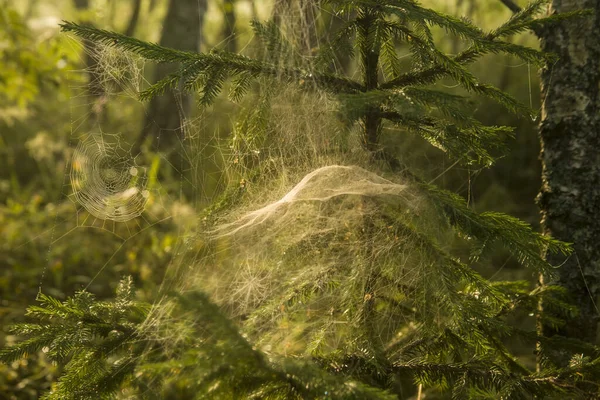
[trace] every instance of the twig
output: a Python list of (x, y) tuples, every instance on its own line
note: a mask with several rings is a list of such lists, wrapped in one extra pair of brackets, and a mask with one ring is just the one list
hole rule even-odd
[(521, 11), (521, 7), (516, 4), (513, 0), (499, 0), (514, 13), (517, 13)]

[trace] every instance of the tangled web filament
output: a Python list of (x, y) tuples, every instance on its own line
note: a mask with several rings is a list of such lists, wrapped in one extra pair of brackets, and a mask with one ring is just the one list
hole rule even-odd
[(92, 215), (99, 219), (120, 222), (128, 221), (139, 216), (143, 213), (149, 197), (149, 192), (146, 188), (147, 180), (146, 169), (137, 165), (135, 161), (119, 143), (108, 143), (103, 136), (95, 134), (88, 136), (80, 142), (74, 152), (71, 167), (70, 179), (74, 198)]

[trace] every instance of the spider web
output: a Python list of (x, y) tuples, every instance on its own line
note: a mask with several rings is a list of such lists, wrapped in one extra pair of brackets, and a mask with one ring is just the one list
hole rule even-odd
[[(435, 291), (444, 285), (445, 276), (429, 250), (420, 241), (420, 236), (434, 237), (436, 243), (450, 243), (454, 233), (415, 188), (372, 162), (362, 146), (358, 127), (348, 127), (338, 120), (334, 100), (322, 94), (300, 91), (283, 82), (264, 81), (261, 86), (269, 88), (246, 99), (228, 115), (233, 130), (229, 136), (218, 131), (212, 110), (202, 110), (183, 119), (182, 136), (178, 138), (181, 157), (189, 169), (160, 174), (158, 165), (171, 165), (173, 158), (169, 154), (142, 155), (130, 144), (138, 130), (126, 126), (129, 111), (141, 108), (136, 98), (144, 83), (144, 65), (134, 56), (102, 45), (87, 55), (98, 59), (98, 71), (77, 71), (82, 76), (93, 76), (92, 86), (102, 87), (102, 99), (89, 93), (87, 80), (82, 77), (72, 101), (72, 161), (65, 172), (64, 193), (73, 209), (71, 219), (55, 223), (52, 245), (84, 229), (97, 229), (115, 237), (115, 248), (96, 277), (131, 240), (168, 221), (173, 222), (178, 235), (162, 289), (188, 290), (201, 289), (226, 311), (264, 351), (282, 354), (300, 354), (345, 349), (365, 343), (351, 335), (362, 331), (369, 303), (374, 302), (378, 307), (371, 317), (378, 341), (385, 345), (402, 336), (407, 337), (416, 330), (415, 315), (428, 316), (428, 324), (442, 324), (449, 310)], [(285, 33), (315, 30), (314, 19), (302, 8), (289, 8), (282, 15)], [(159, 300), (147, 326), (158, 327), (169, 312)], [(97, 117), (99, 106), (123, 125), (119, 128)], [(175, 343), (186, 333), (173, 331), (166, 342)], [(225, 205), (205, 211), (221, 195)], [(313, 46), (309, 35), (304, 35), (295, 41)], [(303, 53), (305, 62), (313, 55)]]
[(121, 142), (111, 143), (102, 135), (89, 134), (81, 139), (73, 154), (71, 165), (70, 182), (73, 191), (72, 196), (76, 202), (83, 206), (89, 214), (98, 219), (119, 222), (125, 222), (141, 216), (145, 210), (151, 192), (146, 187), (148, 178), (146, 168), (138, 166), (134, 159), (130, 158)]
[[(333, 352), (370, 351), (371, 346), (392, 346), (408, 342), (425, 329), (439, 331), (440, 325), (467, 323), (463, 309), (455, 308), (448, 296), (480, 296), (477, 288), (468, 288), (458, 275), (448, 278), (460, 255), (453, 246), (460, 240), (430, 201), (411, 183), (390, 172), (386, 166), (374, 163), (363, 147), (361, 134), (357, 126), (347, 126), (336, 117), (336, 101), (320, 92), (299, 90), (284, 82), (271, 79), (260, 83), (261, 91), (246, 98), (232, 126), (231, 137), (215, 141), (224, 189), (221, 204), (204, 211), (198, 232), (180, 240), (177, 259), (171, 263), (162, 289), (185, 291), (199, 289), (209, 295), (241, 328), (251, 341), (268, 354), (289, 355), (312, 355)], [(310, 49), (302, 50), (310, 35), (294, 36), (294, 32), (316, 29), (311, 13), (295, 4), (280, 15), (283, 30), (291, 41), (297, 43), (300, 63), (312, 60)], [(147, 324), (156, 327), (171, 316), (164, 309), (152, 315)], [(171, 331), (166, 347), (183, 340), (185, 333)], [(448, 259), (440, 263), (439, 254), (448, 250)], [(438, 175), (443, 177), (455, 164)]]
[[(92, 49), (84, 47), (86, 57), (90, 57), (98, 62), (93, 71), (74, 71), (82, 76), (83, 85), (72, 89), (75, 94), (71, 97), (72, 115), (80, 117), (72, 120), (71, 141), (73, 148), (71, 161), (67, 166), (68, 180), (65, 184), (69, 198), (77, 208), (77, 227), (95, 227), (99, 226), (125, 240), (135, 234), (130, 227), (135, 226), (137, 230), (146, 229), (156, 223), (170, 217), (168, 209), (169, 195), (161, 186), (157, 178), (159, 158), (140, 160), (140, 154), (128, 140), (134, 132), (114, 132), (114, 128), (102, 114), (113, 113), (121, 108), (128, 112), (135, 112), (136, 98), (143, 80), (143, 64), (136, 56), (116, 51), (106, 46), (96, 46)], [(91, 88), (102, 88), (99, 96), (89, 92)], [(90, 83), (86, 82), (87, 75), (93, 79)], [(123, 116), (118, 115), (114, 118), (118, 120)]]
[[(196, 227), (198, 210), (212, 201), (223, 184), (224, 175), (222, 169), (224, 156), (219, 132), (208, 122), (211, 117), (204, 111), (185, 113), (181, 93), (174, 93), (181, 124), (181, 135), (158, 129), (153, 141), (158, 145), (166, 134), (176, 138), (178, 154), (186, 170), (173, 165), (175, 158), (170, 152), (153, 152), (142, 149), (138, 141), (142, 127), (135, 123), (148, 117), (149, 105), (139, 102), (139, 92), (150, 84), (146, 79), (145, 64), (138, 56), (103, 45), (86, 46), (73, 37), (71, 43), (81, 55), (81, 65), (90, 64), (94, 67), (73, 71), (70, 102), (71, 108), (70, 160), (64, 172), (63, 195), (69, 200), (61, 206), (72, 211), (57, 211), (55, 224), (50, 231), (51, 242), (48, 254), (60, 242), (82, 230), (93, 230), (112, 237), (114, 249), (87, 287), (107, 268), (111, 267), (118, 252), (125, 252), (134, 238), (152, 237), (154, 227), (176, 235), (177, 241), (167, 246), (172, 256), (171, 260), (176, 260), (182, 248), (179, 241), (188, 243)], [(45, 269), (40, 280), (40, 289), (45, 275)], [(150, 124), (161, 125), (150, 119)]]
[[(159, 153), (145, 158), (133, 144), (138, 129), (126, 120), (136, 113), (143, 116), (144, 109), (136, 98), (144, 79), (144, 65), (137, 56), (120, 52), (105, 46), (86, 47), (74, 39), (70, 43), (81, 53), (82, 66), (89, 59), (95, 60), (96, 66), (92, 71), (85, 69), (72, 71), (70, 104), (71, 114), (71, 131), (69, 139), (70, 148), (64, 174), (62, 193), (64, 200), (55, 207), (55, 221), (51, 229), (40, 234), (34, 240), (46, 235), (50, 236), (47, 263), (51, 262), (50, 255), (55, 248), (79, 233), (90, 236), (92, 231), (106, 242), (102, 251), (107, 257), (85, 287), (89, 287), (104, 270), (111, 267), (118, 254), (123, 253), (134, 238), (151, 237), (153, 228), (172, 225), (174, 218), (189, 211), (180, 207), (181, 202), (177, 197), (177, 191), (167, 191), (160, 183), (160, 165), (165, 163), (165, 156)], [(40, 278), (40, 291), (43, 284), (48, 266), (45, 266)], [(110, 118), (105, 118), (104, 113), (111, 113)]]

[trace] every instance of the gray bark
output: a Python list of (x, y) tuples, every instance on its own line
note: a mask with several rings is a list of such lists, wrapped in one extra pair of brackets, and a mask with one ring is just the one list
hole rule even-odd
[[(171, 91), (163, 95), (155, 97), (151, 100), (143, 130), (138, 141), (138, 148), (148, 137), (152, 142), (155, 150), (171, 150), (178, 145), (183, 136), (182, 125), (182, 116), (190, 112), (192, 104), (191, 96), (183, 94), (177, 91)], [(170, 0), (167, 15), (164, 21), (160, 45), (181, 50), (198, 52), (200, 46), (202, 23), (202, 18), (206, 10), (206, 0)], [(177, 69), (179, 65), (169, 64), (159, 64), (156, 69), (155, 76), (155, 81), (162, 79)]]
[[(547, 261), (558, 267), (556, 281), (547, 283), (555, 283), (566, 289), (570, 298), (579, 308), (580, 314), (573, 318), (562, 328), (556, 330), (548, 326), (540, 326), (542, 333), (547, 336), (558, 334), (592, 343), (597, 343), (599, 315), (597, 306), (600, 293), (600, 152), (600, 43), (600, 0), (553, 0), (550, 13), (563, 13), (579, 9), (595, 8), (595, 16), (576, 19), (538, 32), (543, 51), (556, 53), (561, 58), (558, 62), (543, 69), (541, 73), (543, 106), (540, 127), (542, 175), (543, 184), (538, 199), (542, 217), (542, 224), (546, 233), (559, 240), (574, 243), (575, 254), (565, 261), (565, 256), (547, 254)], [(558, 362), (563, 363), (567, 361), (564, 357)]]

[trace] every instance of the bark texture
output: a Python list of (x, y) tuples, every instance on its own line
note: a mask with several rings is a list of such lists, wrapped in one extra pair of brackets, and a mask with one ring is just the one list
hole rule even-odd
[(572, 319), (562, 328), (556, 330), (548, 326), (541, 326), (542, 333), (547, 336), (558, 334), (593, 343), (597, 342), (599, 315), (597, 306), (600, 295), (600, 101), (600, 0), (553, 0), (550, 13), (562, 13), (587, 8), (595, 9), (595, 15), (576, 19), (538, 32), (543, 50), (557, 54), (561, 58), (553, 65), (549, 65), (541, 72), (543, 105), (540, 128), (542, 175), (542, 187), (538, 197), (544, 231), (557, 239), (573, 243), (575, 252), (565, 263), (564, 256), (548, 254), (546, 259), (555, 266), (563, 264), (558, 270), (558, 281), (544, 283), (555, 283), (565, 288), (569, 296), (579, 306), (580, 314)]
[[(191, 96), (182, 94), (176, 91), (171, 91), (163, 95), (155, 97), (151, 100), (143, 130), (138, 141), (138, 147), (147, 138), (151, 138), (155, 150), (171, 150), (178, 145), (183, 134), (182, 127), (182, 116), (187, 114), (191, 110), (192, 102)], [(166, 47), (195, 52), (199, 51), (202, 23), (202, 18), (206, 10), (206, 0), (170, 0), (167, 15), (164, 21), (162, 33), (159, 44)], [(177, 69), (179, 65), (167, 64), (158, 64), (155, 74), (155, 81), (162, 79)]]

